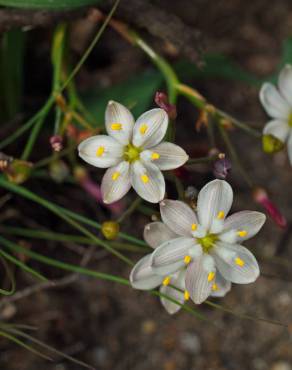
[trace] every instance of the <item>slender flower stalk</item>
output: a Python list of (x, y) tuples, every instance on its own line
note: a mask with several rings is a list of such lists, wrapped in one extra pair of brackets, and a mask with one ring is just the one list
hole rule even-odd
[(82, 142), (78, 148), (80, 157), (88, 163), (99, 168), (108, 168), (103, 178), (101, 186), (101, 190), (104, 203), (110, 204), (120, 199), (133, 187), (140, 197), (152, 203), (156, 203), (162, 200), (165, 194), (165, 182), (161, 170), (169, 170), (177, 168), (181, 166), (188, 160), (188, 156), (182, 148), (170, 142), (161, 142), (167, 130), (168, 124), (168, 114), (162, 109), (158, 108), (150, 110), (141, 115), (135, 123), (131, 112), (124, 106), (111, 100), (108, 104), (105, 115), (105, 123), (107, 132), (109, 136), (103, 135), (99, 135), (91, 137)]

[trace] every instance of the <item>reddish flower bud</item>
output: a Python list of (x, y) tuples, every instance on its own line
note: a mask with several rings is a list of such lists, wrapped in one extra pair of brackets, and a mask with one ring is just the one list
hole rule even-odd
[(155, 97), (154, 100), (156, 104), (168, 114), (169, 118), (173, 120), (176, 118), (177, 114), (176, 106), (174, 104), (170, 104), (168, 98), (167, 94), (158, 91), (155, 93)]
[(62, 150), (63, 148), (63, 140), (62, 136), (58, 135), (55, 135), (50, 137), (50, 143), (53, 150), (53, 151), (58, 152)]
[(287, 224), (287, 222), (286, 218), (282, 214), (276, 205), (276, 204), (273, 203), (265, 189), (260, 187), (258, 187), (254, 189), (253, 193), (253, 197), (255, 201), (263, 206), (269, 215), (278, 226), (282, 228), (286, 228)]
[(213, 165), (213, 173), (216, 178), (221, 179), (226, 179), (232, 167), (231, 162), (229, 159), (223, 157), (215, 161)]

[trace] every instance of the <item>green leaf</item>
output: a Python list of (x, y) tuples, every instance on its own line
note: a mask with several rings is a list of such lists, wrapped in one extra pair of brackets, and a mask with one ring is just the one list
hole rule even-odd
[(29, 9), (39, 9), (58, 10), (76, 8), (91, 5), (96, 5), (100, 3), (100, 0), (0, 0), (0, 5), (9, 7), (13, 7)]
[(97, 88), (93, 89), (85, 94), (83, 97), (83, 102), (86, 107), (95, 118), (100, 126), (104, 126), (104, 114), (108, 100), (115, 100), (130, 108), (136, 117), (144, 112), (148, 108), (152, 101), (155, 93), (162, 83), (163, 79), (162, 75), (156, 71), (148, 71), (146, 72), (131, 78), (119, 84), (114, 85), (105, 89)]

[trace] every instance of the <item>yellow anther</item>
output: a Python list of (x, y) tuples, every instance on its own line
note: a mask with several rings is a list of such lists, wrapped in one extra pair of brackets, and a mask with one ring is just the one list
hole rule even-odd
[(245, 263), (241, 258), (237, 257), (235, 258), (235, 262), (238, 266), (242, 267), (246, 264)]
[(116, 181), (119, 177), (120, 175), (120, 173), (118, 172), (114, 172), (112, 175), (112, 180)]
[(217, 291), (219, 289), (217, 284), (215, 282), (212, 286), (212, 290), (215, 291)]
[(218, 212), (217, 217), (217, 219), (221, 220), (222, 219), (225, 217), (225, 213), (223, 211), (219, 211), (221, 212)]
[(145, 134), (148, 128), (149, 127), (145, 124), (142, 124), (139, 129), (140, 132), (143, 136)]
[(122, 124), (120, 123), (112, 123), (111, 125), (111, 129), (117, 131), (121, 130), (122, 128)]
[(186, 290), (184, 292), (184, 298), (186, 301), (189, 300), (190, 296), (189, 292)]
[(209, 272), (208, 277), (208, 282), (212, 281), (215, 277), (215, 273), (216, 272), (213, 271)]
[(171, 280), (170, 277), (167, 276), (163, 281), (162, 285), (163, 284), (165, 286), (169, 285)]
[(192, 224), (191, 227), (192, 231), (198, 230), (197, 229), (197, 224)]
[(141, 174), (141, 178), (142, 182), (147, 183), (149, 182), (149, 177), (145, 174), (143, 174), (142, 176)]
[(244, 237), (249, 233), (245, 230), (240, 230), (237, 232), (238, 236), (243, 237)]
[(192, 258), (190, 257), (192, 256), (186, 255), (184, 258), (184, 262), (186, 265), (190, 263)]
[(160, 158), (160, 154), (159, 154), (155, 152), (153, 154), (152, 152), (151, 158), (152, 160), (156, 160)]
[(102, 146), (101, 146), (99, 147), (98, 147), (96, 151), (96, 155), (97, 157), (101, 157), (105, 150), (106, 149)]

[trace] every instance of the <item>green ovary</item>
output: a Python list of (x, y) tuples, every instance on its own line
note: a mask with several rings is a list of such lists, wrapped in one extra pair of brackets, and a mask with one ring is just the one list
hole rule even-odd
[(139, 148), (134, 146), (135, 145), (129, 144), (125, 147), (124, 154), (124, 159), (129, 162), (131, 163), (139, 159), (141, 151), (143, 151)]
[(218, 236), (215, 234), (209, 234), (202, 238), (197, 238), (197, 240), (200, 244), (202, 247), (204, 253), (209, 253), (209, 252), (215, 244), (215, 243), (218, 239)]
[(292, 114), (291, 112), (288, 118), (288, 124), (291, 128), (292, 126)]

